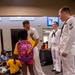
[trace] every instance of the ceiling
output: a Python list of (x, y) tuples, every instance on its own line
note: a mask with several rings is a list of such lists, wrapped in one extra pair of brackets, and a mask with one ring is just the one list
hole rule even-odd
[[(70, 7), (70, 4), (74, 6), (75, 4), (75, 0), (0, 0), (0, 6), (20, 6), (33, 7), (50, 7), (48, 8), (52, 7), (57, 7), (65, 5), (69, 5)], [(56, 5), (57, 6), (55, 6), (55, 5)]]
[(21, 16), (25, 15), (26, 16), (54, 16), (52, 15), (57, 16), (58, 14), (58, 12), (60, 8), (64, 6), (68, 6), (71, 10), (72, 15), (74, 12), (75, 14), (75, 0), (0, 0), (0, 16), (8, 16), (12, 15), (15, 16), (13, 15)]

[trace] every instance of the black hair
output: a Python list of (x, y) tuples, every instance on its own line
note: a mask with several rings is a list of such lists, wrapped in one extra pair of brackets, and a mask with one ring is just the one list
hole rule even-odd
[(48, 44), (48, 41), (44, 42), (47, 44)]
[(12, 55), (13, 61), (13, 63), (16, 64), (16, 61), (17, 59), (15, 54)]
[(25, 25), (25, 24), (29, 24), (29, 21), (28, 20), (24, 20), (22, 24)]
[(58, 27), (59, 25), (57, 21), (56, 21), (53, 22), (54, 24), (55, 22)]
[(28, 32), (24, 29), (23, 29), (19, 31), (18, 34), (18, 39), (21, 40), (27, 40), (28, 34)]
[(70, 14), (70, 9), (66, 6), (65, 6), (61, 8), (60, 10), (61, 14), (63, 12), (65, 12)]
[(1, 53), (1, 55), (7, 56), (6, 55), (6, 51), (3, 50)]

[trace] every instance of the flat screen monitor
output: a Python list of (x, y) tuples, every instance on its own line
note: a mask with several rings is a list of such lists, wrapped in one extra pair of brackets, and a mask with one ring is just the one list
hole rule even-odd
[(54, 21), (58, 22), (59, 25), (59, 17), (47, 17), (47, 26), (52, 26), (52, 24)]

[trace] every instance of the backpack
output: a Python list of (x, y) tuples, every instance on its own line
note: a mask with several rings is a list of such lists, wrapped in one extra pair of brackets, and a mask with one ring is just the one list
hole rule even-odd
[(32, 59), (33, 59), (33, 53), (32, 44), (28, 41), (25, 40), (21, 41), (21, 39), (18, 43), (18, 56), (19, 60), (24, 61), (28, 61)]

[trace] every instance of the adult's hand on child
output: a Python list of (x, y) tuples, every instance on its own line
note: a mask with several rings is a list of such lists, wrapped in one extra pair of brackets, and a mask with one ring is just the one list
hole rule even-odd
[(30, 33), (30, 36), (33, 37), (34, 33)]

